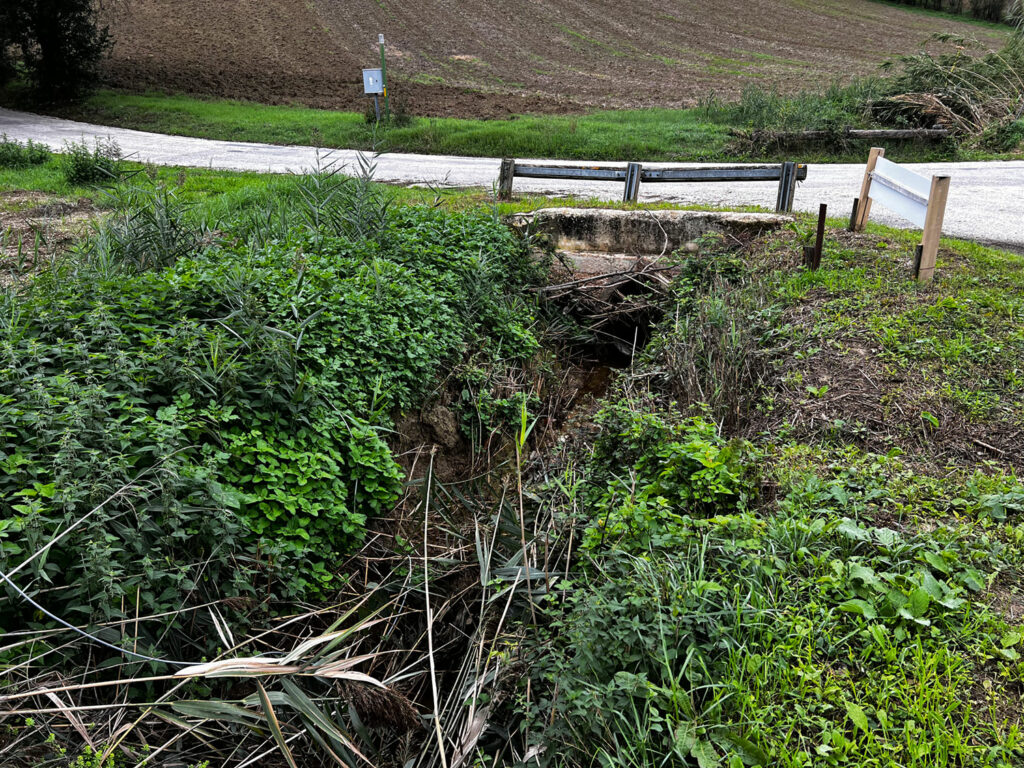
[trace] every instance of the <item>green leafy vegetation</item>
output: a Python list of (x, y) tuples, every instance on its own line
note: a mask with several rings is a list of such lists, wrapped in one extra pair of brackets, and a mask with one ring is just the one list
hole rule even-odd
[[(768, 356), (762, 374), (739, 383), (753, 407), (722, 436), (707, 419), (731, 414), (731, 403), (680, 411), (665, 361), (686, 356), (678, 347), (735, 349), (736, 338), (696, 331), (677, 316), (668, 323), (595, 417), (596, 435), (572, 472), (574, 483), (553, 483), (548, 497), (568, 515), (579, 498), (585, 511), (579, 571), (549, 603), (550, 625), (533, 646), (529, 724), (557, 765), (973, 765), (1014, 766), (1023, 759), (1021, 615), (1006, 605), (1021, 598), (1024, 524), (1019, 460), (1001, 436), (1020, 435), (1024, 389), (1004, 382), (1024, 356), (1015, 323), (1019, 277), (1020, 258), (972, 247), (959, 251), (937, 287), (923, 292), (899, 273), (906, 266), (886, 252), (906, 245), (883, 243), (873, 252), (834, 243), (820, 272), (794, 272), (773, 259), (771, 245), (753, 271), (726, 269), (733, 294), (758, 294), (774, 307), (744, 357)], [(869, 399), (909, 413), (889, 424), (872, 418), (870, 408), (850, 407), (834, 420), (821, 402), (861, 397), (861, 373), (881, 387)], [(682, 272), (679, 316), (702, 311), (700, 295), (718, 292), (722, 271), (709, 280), (703, 267)], [(959, 417), (984, 425), (992, 460), (955, 460), (975, 453), (950, 424)], [(962, 389), (973, 400), (999, 389), (1003, 406), (970, 415), (951, 393)], [(895, 332), (907, 343), (877, 348), (879, 371), (855, 352)], [(924, 433), (914, 421), (925, 401), (940, 414), (938, 430)], [(966, 332), (963, 347), (976, 353), (952, 361), (942, 340)], [(801, 385), (827, 375), (831, 385), (817, 398)], [(737, 318), (722, 312), (701, 321), (729, 325)], [(810, 310), (814, 321), (794, 324)]]
[(23, 143), (8, 138), (5, 133), (0, 138), (0, 169), (17, 169), (44, 164), (50, 159), (50, 152), (46, 147), (37, 143), (30, 141)]
[[(537, 284), (549, 258), (504, 226), (496, 215), (542, 202), (482, 208), (480, 193), (389, 192), (372, 182), (372, 158), (353, 179), (324, 170), (301, 178), (152, 170), (111, 186), (97, 231), (47, 270), (24, 276), (3, 296), (0, 499), (11, 499), (0, 524), (0, 569), (41, 606), (93, 635), (86, 640), (42, 612), (25, 617), (23, 596), (7, 583), (4, 662), (12, 671), (0, 746), (17, 764), (239, 764), (265, 752), (287, 765), (446, 765), (649, 766), (1019, 766), (1024, 758), (1024, 488), (1019, 443), (1024, 425), (1024, 258), (972, 244), (943, 240), (935, 281), (923, 288), (909, 277), (916, 234), (872, 225), (861, 235), (830, 228), (820, 270), (794, 268), (804, 222), (744, 241), (709, 236), (670, 257), (675, 269), (656, 295), (650, 339), (613, 373), (587, 318)], [(53, 161), (18, 171), (32, 183), (68, 185)], [(89, 712), (89, 749), (66, 718)], [(182, 664), (145, 663), (94, 641)]]
[[(428, 392), (442, 365), (456, 360), (468, 349), (529, 336), (517, 290), (530, 275), (515, 237), (488, 216), (412, 208), (367, 212), (368, 200), (348, 197), (354, 182), (328, 172), (293, 182), (284, 229), (254, 233), (249, 220), (219, 222), (223, 236), (214, 237), (195, 212), (161, 187), (124, 190), (114, 212), (72, 256), (17, 290), (3, 293), (2, 497), (5, 501), (0, 569), (6, 572), (38, 552), (25, 574), (35, 593), (47, 583), (49, 609), (82, 620), (121, 618), (140, 611), (166, 617), (147, 627), (139, 645), (163, 654), (199, 658), (210, 648), (205, 639), (183, 629), (178, 612), (193, 602), (264, 595), (295, 600), (317, 595), (333, 581), (328, 565), (361, 542), (367, 520), (388, 514), (401, 490), (400, 471), (384, 438), (394, 415), (409, 409)], [(364, 214), (377, 216), (377, 232), (359, 230)]]
[(801, 131), (825, 132), (814, 141), (839, 146), (851, 142), (845, 131), (849, 128), (946, 128), (950, 134), (945, 150), (938, 144), (936, 150), (958, 154), (1019, 152), (1024, 134), (1024, 83), (1020, 75), (1024, 58), (1024, 37), (1019, 30), (1001, 51), (979, 54), (972, 50), (976, 44), (962, 38), (938, 36), (944, 48), (942, 53), (920, 52), (887, 64), (886, 75), (860, 79), (846, 85), (834, 84), (824, 91), (807, 91), (789, 98), (769, 89), (748, 86), (736, 104), (719, 104), (712, 98), (703, 106), (706, 120), (744, 125), (748, 132), (746, 139), (747, 151), (764, 153), (801, 144)]

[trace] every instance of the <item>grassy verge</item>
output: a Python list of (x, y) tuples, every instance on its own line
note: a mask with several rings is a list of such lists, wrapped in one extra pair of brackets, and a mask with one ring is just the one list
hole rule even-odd
[[(573, 159), (603, 161), (773, 161), (797, 157), (804, 162), (862, 162), (868, 145), (862, 142), (842, 142), (791, 149), (734, 142), (729, 129), (746, 127), (744, 111), (714, 107), (679, 110), (657, 109), (597, 112), (562, 116), (522, 116), (506, 120), (472, 120), (445, 118), (411, 118), (408, 125), (376, 129), (359, 114), (310, 109), (297, 106), (269, 106), (237, 101), (211, 100), (180, 95), (141, 94), (101, 91), (62, 115), (97, 124), (213, 139), (331, 147), (470, 156)], [(889, 148), (895, 160), (946, 160), (961, 156), (953, 146), (904, 141)], [(818, 127), (815, 112), (826, 113), (849, 124), (859, 125), (860, 118), (847, 111), (837, 117), (830, 105), (805, 97), (800, 108), (807, 113), (806, 127)], [(964, 158), (999, 157), (995, 154), (972, 152)]]
[(568, 517), (583, 516), (580, 567), (552, 604), (553, 630), (534, 643), (532, 682), (543, 743), (565, 766), (678, 764), (811, 766), (1012, 766), (1024, 759), (1024, 601), (1024, 489), (1016, 441), (1024, 428), (1023, 339), (1019, 326), (1022, 258), (968, 244), (944, 242), (938, 281), (921, 289), (907, 275), (912, 243), (904, 234), (880, 228), (863, 236), (831, 235), (822, 270), (809, 273), (791, 266), (801, 232), (782, 232), (743, 246), (710, 243), (685, 263), (660, 329), (595, 415), (585, 448), (569, 451), (544, 500)]

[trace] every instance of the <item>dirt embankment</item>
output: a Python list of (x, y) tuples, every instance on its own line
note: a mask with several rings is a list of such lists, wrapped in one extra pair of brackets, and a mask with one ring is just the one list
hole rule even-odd
[(977, 36), (984, 44), (995, 48), (1005, 36), (999, 30), (922, 14), (866, 0), (824, 0), (813, 5), (797, 0), (694, 0), (683, 5), (675, 0), (640, 0), (625, 4), (611, 0), (509, 0), (499, 3), (482, 0), (421, 0), (354, 4), (337, 0), (139, 0), (107, 12), (117, 46), (104, 69), (107, 84), (134, 89), (159, 89), (275, 103), (300, 103), (316, 107), (364, 109), (359, 69), (377, 65), (377, 33), (386, 33), (393, 89), (416, 115), (494, 117), (531, 112), (561, 112), (603, 107), (687, 106), (708, 95), (732, 96), (750, 82), (790, 91), (873, 71), (884, 59), (916, 50), (932, 33), (945, 32)]

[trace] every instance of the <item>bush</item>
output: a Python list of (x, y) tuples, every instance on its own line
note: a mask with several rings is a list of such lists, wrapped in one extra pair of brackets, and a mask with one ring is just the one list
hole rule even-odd
[(6, 134), (0, 134), (0, 168), (15, 169), (44, 164), (50, 159), (51, 155), (47, 147), (29, 140), (23, 144), (15, 140), (8, 138)]
[(692, 519), (747, 511), (756, 494), (752, 447), (741, 441), (728, 442), (719, 437), (715, 426), (698, 417), (679, 421), (650, 409), (643, 401), (609, 406), (594, 417), (603, 434), (595, 443), (593, 463), (589, 466), (592, 486), (590, 507), (600, 511), (585, 531), (584, 548), (591, 550), (616, 550), (637, 553), (677, 547), (688, 534)]
[(60, 171), (67, 183), (74, 185), (109, 184), (117, 181), (120, 177), (122, 154), (120, 148), (114, 140), (96, 139), (91, 150), (85, 142), (66, 142), (59, 159)]
[[(395, 414), (418, 404), (448, 365), (490, 336), (500, 345), (523, 332), (501, 309), (519, 288), (528, 258), (510, 231), (489, 217), (400, 208), (388, 214), (380, 241), (342, 237), (306, 225), (266, 242), (231, 237), (215, 244), (195, 237), (193, 214), (159, 191), (115, 196), (130, 206), (102, 223), (91, 244), (54, 272), (41, 274), (19, 294), (3, 294), (0, 321), (0, 568), (7, 572), (75, 523), (80, 523), (22, 574), (49, 609), (80, 624), (165, 613), (161, 620), (140, 623), (139, 650), (159, 656), (197, 660), (219, 642), (206, 612), (179, 614), (205, 602), (232, 599), (233, 623), (246, 624), (246, 605), (313, 598), (334, 587), (336, 562), (360, 543), (367, 519), (388, 513), (401, 491), (401, 473), (382, 435)], [(15, 600), (0, 608), (0, 626), (23, 625), (21, 606)], [(176, 242), (168, 233), (192, 232)], [(159, 214), (149, 209), (170, 199)]]
[[(97, 66), (112, 44), (107, 28), (98, 27), (93, 0), (5, 0), (0, 15), (0, 83), (11, 77), (19, 64), (25, 69), (39, 100), (52, 101), (78, 96), (96, 82)], [(20, 60), (12, 59), (12, 50), (20, 54)]]

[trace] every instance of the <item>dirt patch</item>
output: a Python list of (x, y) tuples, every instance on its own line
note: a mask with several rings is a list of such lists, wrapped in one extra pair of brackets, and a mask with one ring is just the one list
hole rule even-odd
[(377, 66), (377, 33), (386, 33), (392, 90), (418, 115), (494, 118), (523, 113), (551, 113), (606, 108), (689, 106), (710, 93), (733, 97), (749, 82), (794, 91), (832, 79), (872, 73), (884, 59), (916, 50), (933, 32), (979, 36), (985, 46), (998, 47), (1006, 33), (864, 0), (826, 0), (812, 5), (800, 0), (754, 0), (725, 4), (711, 0), (695, 0), (683, 8), (674, 0), (641, 0), (635, 3), (515, 0), (499, 3), (471, 0), (454, 5), (448, 0), (355, 4), (332, 0), (298, 3), (279, 0), (224, 2), (213, 0), (147, 0), (118, 6), (107, 15), (117, 44), (104, 70), (107, 84), (139, 90), (150, 89), (361, 111), (368, 104), (362, 94), (360, 68)]
[[(883, 454), (896, 447), (931, 464), (954, 462), (980, 466), (990, 461), (1020, 470), (1024, 464), (1019, 448), (1024, 435), (1024, 426), (1008, 401), (987, 415), (969, 414), (941, 390), (947, 379), (938, 362), (924, 361), (927, 371), (887, 354), (862, 311), (841, 308), (846, 297), (824, 288), (810, 291), (785, 312), (782, 322), (790, 327), (810, 329), (813, 337), (791, 348), (775, 362), (775, 385), (769, 397), (773, 405), (747, 424), (747, 434), (788, 430), (799, 439), (855, 444), (866, 450)], [(893, 247), (876, 236), (837, 232), (829, 238), (864, 255), (857, 265), (865, 264), (883, 280), (898, 280), (910, 272), (912, 256), (906, 249)], [(936, 296), (926, 292), (896, 292), (880, 295), (874, 308), (893, 318), (936, 303)], [(820, 318), (848, 310), (848, 328), (826, 336), (812, 331)], [(939, 256), (944, 270), (971, 269), (958, 254), (942, 249)]]
[(35, 192), (0, 192), (0, 286), (11, 284), (46, 267), (55, 256), (65, 251), (88, 230), (90, 222), (99, 214), (92, 202), (86, 198), (71, 200), (56, 198)]

